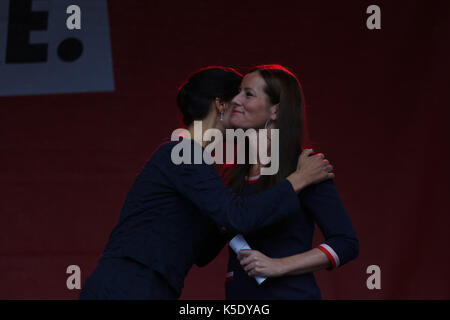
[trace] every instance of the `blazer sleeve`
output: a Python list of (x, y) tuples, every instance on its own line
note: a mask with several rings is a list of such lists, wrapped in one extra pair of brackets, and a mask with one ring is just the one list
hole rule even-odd
[(231, 189), (222, 181), (214, 166), (205, 163), (197, 164), (187, 164), (183, 163), (176, 165), (171, 161), (170, 153), (166, 153), (167, 157), (164, 162), (168, 167), (165, 171), (167, 178), (179, 193), (181, 195), (191, 201), (199, 210), (202, 214), (209, 217), (232, 234), (247, 233), (272, 224), (292, 214), (297, 214), (301, 210), (297, 194), (288, 180), (284, 179), (271, 188), (261, 193), (244, 199), (232, 193)]
[(203, 267), (207, 265), (217, 257), (217, 256), (225, 246), (231, 239), (231, 236), (225, 232), (218, 226), (214, 224), (213, 228), (207, 228), (207, 234), (203, 237), (207, 240), (200, 243), (201, 247), (197, 248), (195, 258), (195, 264), (199, 267)]
[(329, 179), (317, 184), (311, 185), (304, 189), (300, 194), (301, 205), (305, 207), (307, 211), (313, 215), (318, 226), (321, 230), (325, 238), (325, 242), (317, 247), (326, 254), (332, 265), (331, 269), (338, 267), (356, 258), (359, 253), (359, 242), (347, 212), (339, 196), (333, 179)]

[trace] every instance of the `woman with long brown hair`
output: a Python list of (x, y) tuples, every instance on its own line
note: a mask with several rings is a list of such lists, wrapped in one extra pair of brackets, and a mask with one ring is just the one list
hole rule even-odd
[[(245, 199), (235, 196), (221, 180), (214, 167), (203, 159), (199, 163), (195, 162), (195, 153), (204, 154), (206, 142), (196, 138), (194, 121), (203, 121), (201, 136), (209, 129), (224, 130), (223, 114), (230, 100), (236, 95), (242, 76), (231, 68), (207, 67), (196, 72), (179, 88), (177, 103), (182, 113), (186, 136), (175, 140), (167, 138), (153, 153), (137, 176), (127, 195), (117, 223), (110, 235), (97, 266), (84, 283), (79, 299), (177, 299), (181, 295), (185, 277), (194, 263), (200, 266), (207, 264), (215, 253), (215, 244), (208, 239), (210, 234), (220, 234), (216, 224), (226, 227), (229, 232), (244, 233), (269, 225), (290, 214), (296, 215), (299, 209), (297, 195), (305, 186), (334, 176), (318, 157), (301, 157), (302, 169), (295, 169), (290, 175), (262, 194)], [(187, 146), (188, 162), (174, 163), (173, 153), (181, 145)]]
[[(243, 235), (252, 250), (241, 250), (237, 256), (230, 248), (226, 287), (226, 299), (321, 299), (321, 293), (315, 281), (313, 271), (336, 268), (356, 258), (359, 251), (358, 239), (338, 194), (332, 178), (309, 186), (300, 192), (299, 199), (301, 209), (299, 214), (290, 216), (272, 225)], [(232, 100), (232, 109), (229, 121), (231, 126), (244, 129), (254, 128), (259, 129), (279, 130), (279, 171), (273, 175), (260, 175), (262, 164), (236, 164), (227, 173), (225, 178), (234, 191), (243, 196), (258, 194), (269, 188), (288, 175), (297, 166), (297, 159), (302, 150), (302, 143), (304, 123), (304, 99), (300, 83), (294, 74), (280, 65), (263, 65), (252, 68), (242, 81), (239, 94)], [(312, 242), (315, 222), (320, 227), (326, 241), (313, 249)], [(260, 284), (252, 278), (257, 276), (269, 278)], [(268, 143), (278, 143), (276, 140)]]

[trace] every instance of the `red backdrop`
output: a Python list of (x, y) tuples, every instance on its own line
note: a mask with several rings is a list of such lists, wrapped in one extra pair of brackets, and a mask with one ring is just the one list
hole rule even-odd
[[(209, 65), (233, 66), (243, 72), (253, 65), (265, 63), (279, 63), (292, 69), (302, 82), (307, 102), (307, 116), (310, 140), (308, 145), (325, 154), (335, 167), (336, 185), (353, 222), (360, 240), (360, 257), (335, 271), (321, 271), (316, 274), (325, 299), (450, 299), (449, 240), (447, 232), (450, 220), (448, 205), (449, 181), (448, 119), (450, 114), (448, 94), (450, 1), (289, 1), (189, 1), (179, 2), (161, 1), (109, 1), (111, 37), (116, 90), (111, 93), (71, 94), (0, 98), (0, 211), (0, 299), (75, 299), (80, 291), (66, 288), (66, 266), (80, 265), (83, 282), (93, 269), (111, 231), (117, 220), (127, 192), (139, 170), (162, 138), (179, 126), (175, 101), (177, 87), (191, 71)], [(187, 277), (182, 299), (224, 299), (224, 278), (228, 253), (225, 249), (213, 263), (202, 269), (194, 268)], [(368, 30), (366, 8), (373, 3), (381, 7), (381, 30)], [(369, 290), (366, 286), (368, 265), (378, 265), (381, 269), (381, 290)]]

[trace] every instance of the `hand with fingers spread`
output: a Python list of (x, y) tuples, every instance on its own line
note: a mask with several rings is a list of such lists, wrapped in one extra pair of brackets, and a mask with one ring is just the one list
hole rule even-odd
[(306, 149), (302, 151), (299, 157), (297, 165), (297, 170), (287, 177), (296, 192), (300, 191), (308, 185), (318, 183), (325, 180), (330, 179), (335, 177), (334, 173), (332, 173), (333, 167), (330, 163), (325, 157), (323, 153), (312, 155), (313, 149)]

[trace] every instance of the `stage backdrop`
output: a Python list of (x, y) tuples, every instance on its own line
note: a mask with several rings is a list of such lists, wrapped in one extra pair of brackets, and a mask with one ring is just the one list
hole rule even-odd
[[(162, 139), (179, 126), (175, 101), (177, 88), (191, 71), (209, 65), (232, 66), (245, 73), (253, 64), (280, 63), (296, 73), (303, 84), (309, 133), (308, 147), (325, 154), (335, 167), (335, 182), (360, 239), (360, 255), (356, 260), (334, 271), (319, 271), (316, 275), (325, 299), (450, 299), (449, 246), (449, 140), (448, 136), (449, 102), (449, 23), (450, 1), (399, 1), (174, 1), (108, 0), (106, 13), (100, 0), (66, 2), (79, 8), (81, 29), (68, 29), (65, 19), (76, 13), (49, 1), (2, 0), (0, 16), (0, 202), (0, 299), (76, 299), (80, 290), (66, 285), (73, 266), (81, 268), (81, 285), (93, 269), (118, 218), (127, 193), (140, 169)], [(225, 249), (214, 262), (205, 268), (194, 268), (187, 277), (182, 299), (223, 299), (227, 253)], [(373, 28), (366, 8), (375, 4), (380, 8), (381, 29)], [(370, 266), (379, 266), (381, 287), (369, 290)]]

